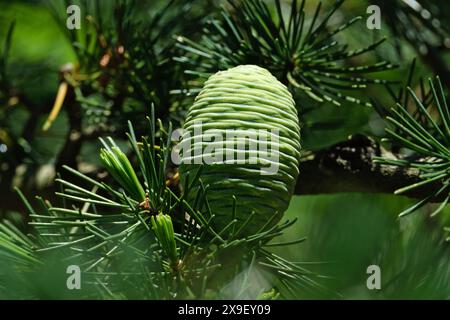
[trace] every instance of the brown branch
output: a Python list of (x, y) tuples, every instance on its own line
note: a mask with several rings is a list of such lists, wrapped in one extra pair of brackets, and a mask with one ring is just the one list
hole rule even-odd
[[(374, 164), (372, 160), (374, 156), (381, 156), (383, 152), (376, 143), (364, 136), (355, 136), (347, 141), (335, 145), (327, 149), (314, 154), (311, 158), (301, 162), (300, 167), (300, 173), (294, 194), (300, 195), (333, 194), (347, 192), (388, 193), (392, 193), (397, 189), (419, 181), (418, 172), (413, 170), (405, 170), (394, 167)], [(0, 210), (25, 210), (18, 196), (12, 192), (0, 204)], [(23, 189), (28, 198), (32, 199), (37, 193), (47, 199), (53, 199), (54, 186), (49, 186), (43, 190), (35, 190)], [(421, 199), (429, 195), (429, 190), (440, 185), (434, 184), (422, 189), (417, 189), (404, 195), (411, 197)], [(98, 172), (91, 172), (89, 175), (96, 179), (101, 179)], [(442, 199), (431, 199), (436, 202)]]
[[(295, 194), (300, 195), (333, 194), (347, 192), (388, 193), (392, 193), (397, 189), (419, 181), (418, 171), (410, 169), (406, 170), (392, 166), (373, 164), (373, 156), (379, 156), (385, 153), (375, 142), (364, 136), (354, 136), (347, 141), (335, 145), (325, 150), (316, 153), (300, 164), (300, 175), (295, 190)], [(23, 207), (17, 195), (10, 195), (0, 203), (0, 208), (16, 210)], [(430, 190), (437, 188), (439, 183), (429, 185), (425, 188), (414, 190), (404, 195), (414, 198), (421, 199), (429, 195)], [(53, 197), (54, 186), (50, 186), (43, 190), (22, 190), (31, 198), (38, 193), (49, 199)], [(98, 172), (93, 172), (94, 179), (99, 179)], [(65, 156), (72, 157), (71, 151)], [(431, 199), (435, 202), (442, 199)]]
[[(364, 136), (355, 136), (347, 141), (340, 143), (313, 155), (312, 158), (301, 162), (300, 167), (300, 175), (295, 190), (295, 194), (325, 194), (347, 192), (392, 193), (396, 190), (419, 181), (418, 171), (413, 169), (404, 169), (392, 166), (382, 165), (376, 164), (372, 162), (374, 156), (381, 156), (383, 152), (378, 144)], [(429, 189), (438, 187), (438, 183), (434, 185), (429, 185), (425, 188), (417, 189), (405, 194), (407, 196), (415, 198), (423, 198), (429, 195)], [(435, 202), (440, 199), (434, 199)]]

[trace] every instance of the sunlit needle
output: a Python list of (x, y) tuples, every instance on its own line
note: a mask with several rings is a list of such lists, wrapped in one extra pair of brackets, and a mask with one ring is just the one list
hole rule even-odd
[(50, 113), (46, 121), (43, 126), (43, 131), (47, 131), (51, 126), (53, 122), (54, 122), (60, 111), (66, 96), (68, 87), (68, 83), (64, 80), (59, 86), (56, 98), (54, 104)]

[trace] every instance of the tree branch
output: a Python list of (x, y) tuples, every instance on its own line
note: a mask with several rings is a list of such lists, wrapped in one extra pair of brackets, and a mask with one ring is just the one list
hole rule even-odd
[[(301, 195), (314, 194), (325, 194), (347, 192), (392, 193), (397, 189), (415, 183), (419, 181), (419, 171), (411, 169), (407, 170), (398, 167), (376, 164), (372, 161), (374, 156), (380, 156), (385, 153), (378, 144), (366, 137), (358, 135), (351, 138), (347, 141), (335, 145), (327, 149), (314, 154), (311, 158), (301, 162), (300, 167), (300, 173), (295, 190), (295, 194)], [(416, 189), (404, 194), (409, 197), (418, 198), (423, 198), (429, 195), (430, 188), (434, 188), (440, 185), (437, 183), (424, 188)], [(433, 199), (433, 201), (438, 201), (441, 199)]]
[[(300, 163), (300, 173), (295, 190), (295, 194), (300, 195), (333, 194), (347, 192), (388, 193), (392, 193), (397, 189), (420, 181), (418, 170), (407, 170), (396, 167), (376, 164), (372, 162), (374, 156), (381, 156), (386, 153), (375, 142), (364, 136), (358, 135), (351, 138), (347, 141), (337, 144), (325, 150), (316, 153)], [(409, 197), (421, 199), (429, 195), (429, 189), (439, 187), (439, 182), (430, 184), (423, 188), (416, 189), (404, 194)], [(1, 203), (0, 208), (16, 210), (22, 207), (19, 196), (11, 194)], [(49, 187), (44, 190), (22, 190), (30, 197), (39, 194), (50, 200), (53, 196), (54, 187)], [(88, 175), (96, 179), (100, 179), (95, 172)], [(435, 198), (430, 202), (437, 202), (443, 199)]]

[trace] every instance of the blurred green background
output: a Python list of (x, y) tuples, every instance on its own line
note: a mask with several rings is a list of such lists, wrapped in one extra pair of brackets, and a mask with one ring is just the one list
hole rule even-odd
[[(408, 217), (399, 219), (397, 213), (413, 204), (411, 200), (399, 196), (352, 193), (347, 194), (294, 197), (286, 216), (291, 219), (297, 216), (298, 222), (283, 236), (285, 241), (305, 235), (306, 241), (296, 246), (284, 248), (279, 252), (295, 261), (310, 262), (310, 268), (331, 278), (320, 281), (328, 288), (334, 289), (348, 299), (450, 299), (450, 261), (448, 251), (448, 244), (444, 242), (443, 235), (439, 227), (440, 223), (434, 219), (427, 218), (426, 212), (429, 208)], [(379, 265), (381, 272), (381, 290), (368, 290), (366, 285), (368, 265)], [(321, 297), (313, 294), (301, 293), (302, 298)]]

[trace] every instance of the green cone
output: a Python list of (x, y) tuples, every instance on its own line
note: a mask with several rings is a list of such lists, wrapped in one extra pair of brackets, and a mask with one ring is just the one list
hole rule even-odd
[[(194, 175), (198, 167), (203, 163), (203, 168), (200, 178), (204, 184), (209, 186), (207, 195), (211, 210), (216, 216), (213, 226), (219, 232), (232, 220), (233, 194), (237, 200), (236, 217), (239, 221), (238, 225), (243, 223), (254, 210), (255, 215), (241, 235), (247, 235), (258, 231), (270, 221), (268, 228), (278, 222), (288, 206), (297, 180), (300, 150), (300, 127), (296, 109), (291, 95), (287, 88), (265, 69), (254, 65), (243, 65), (213, 74), (207, 81), (190, 109), (184, 126), (185, 132), (182, 143), (185, 148), (181, 158), (180, 172), (182, 181), (189, 175)], [(264, 153), (264, 138), (268, 142)], [(200, 121), (202, 133), (199, 133)]]

